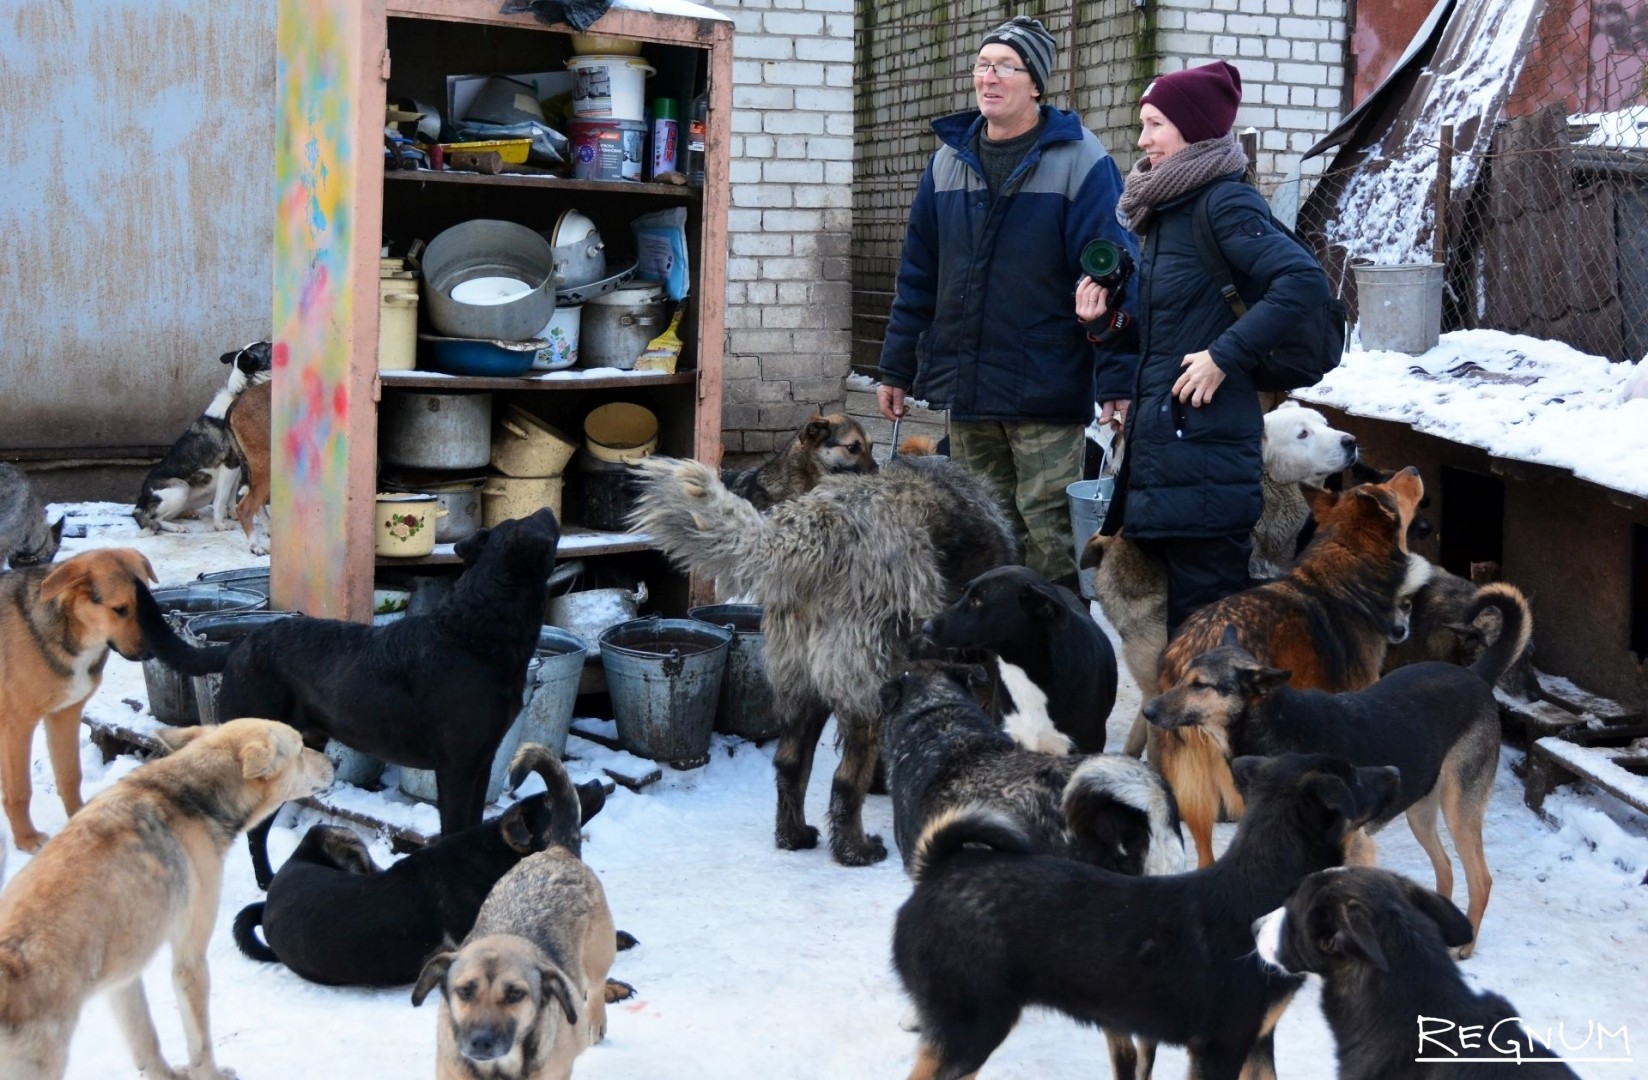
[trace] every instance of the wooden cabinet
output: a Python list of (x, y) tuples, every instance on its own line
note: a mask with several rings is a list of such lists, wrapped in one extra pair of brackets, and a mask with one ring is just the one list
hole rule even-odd
[[(642, 42), (644, 58), (657, 70), (645, 93), (676, 97), (685, 105), (697, 91), (707, 90), (706, 175), (703, 188), (527, 175), (384, 171), (382, 150), (385, 102), (405, 96), (444, 107), (447, 75), (560, 70), (573, 52), (569, 26), (544, 24), (531, 14), (501, 15), (502, 0), (280, 0), (277, 28), (277, 213), (273, 280), (275, 361), (273, 404), (272, 585), (274, 604), (329, 617), (368, 620), (378, 559), (374, 555), (378, 404), (402, 388), (491, 390), (496, 412), (507, 402), (522, 404), (579, 437), (581, 417), (596, 405), (619, 399), (644, 403), (660, 417), (660, 452), (716, 463), (720, 453), (732, 23), (710, 9), (674, 2), (665, 13), (615, 3), (589, 33)], [(643, 212), (685, 206), (691, 283), (680, 333), (687, 344), (674, 374), (630, 373), (588, 378), (578, 370), (520, 379), (459, 378), (426, 372), (378, 372), (378, 258), (383, 244), (401, 245), (470, 218), (501, 218), (548, 231), (564, 209), (575, 209), (594, 219), (613, 256), (632, 251), (628, 222)], [(578, 529), (572, 524), (560, 556), (646, 558), (646, 538)], [(685, 606), (688, 583), (672, 574), (661, 591), (665, 609)], [(453, 561), (449, 548), (429, 561)], [(656, 553), (656, 573), (670, 575)]]

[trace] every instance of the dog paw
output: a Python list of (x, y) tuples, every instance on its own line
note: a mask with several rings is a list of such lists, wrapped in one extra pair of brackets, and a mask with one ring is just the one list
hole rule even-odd
[(214, 531), (230, 531), (239, 527), (238, 522), (223, 520), (214, 520), (211, 526)]
[(798, 829), (780, 829), (777, 833), (776, 838), (777, 846), (783, 850), (809, 850), (817, 847), (820, 835), (819, 830), (815, 827), (803, 825)]
[(605, 984), (605, 1000), (608, 1005), (633, 998), (636, 994), (636, 990), (632, 985), (619, 980), (608, 978)]
[(881, 838), (875, 835), (866, 835), (861, 843), (855, 844), (841, 843), (833, 845), (836, 862), (846, 866), (870, 866), (887, 858), (887, 849)]
[(36, 830), (31, 829), (27, 831), (15, 833), (13, 840), (15, 846), (19, 851), (31, 853), (38, 851), (48, 838), (47, 835)]
[(626, 951), (639, 945), (639, 941), (631, 934), (625, 931), (619, 930), (616, 933), (616, 947), (618, 951)]
[(917, 1010), (912, 1006), (898, 1021), (899, 1030), (912, 1033), (921, 1031), (920, 1017)]
[(270, 549), (264, 544), (254, 543), (250, 545), (250, 553), (255, 556), (266, 556), (270, 554)]
[(188, 527), (169, 521), (157, 523), (158, 532), (177, 534), (185, 534), (189, 532)]

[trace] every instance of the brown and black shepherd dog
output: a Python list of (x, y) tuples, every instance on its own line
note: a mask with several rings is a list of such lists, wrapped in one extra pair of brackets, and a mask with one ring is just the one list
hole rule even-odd
[(779, 503), (812, 490), (826, 476), (841, 474), (873, 474), (879, 469), (871, 453), (872, 441), (858, 422), (843, 414), (815, 415), (782, 447), (764, 463), (747, 469), (722, 469), (721, 477), (727, 488), (763, 512)]
[[(1288, 575), (1203, 606), (1186, 619), (1161, 656), (1158, 691), (1165, 691), (1182, 680), (1190, 660), (1221, 644), (1226, 627), (1234, 627), (1238, 644), (1262, 664), (1291, 670), (1293, 687), (1338, 692), (1364, 688), (1378, 680), (1398, 594), (1408, 574), (1407, 531), (1425, 491), (1418, 470), (1410, 466), (1384, 483), (1359, 485), (1341, 494), (1314, 488), (1309, 494), (1317, 533)], [(1160, 731), (1158, 764), (1179, 802), (1182, 819), (1196, 843), (1199, 867), (1213, 862), (1212, 827), (1221, 805), (1233, 816), (1240, 815), (1243, 803), (1229, 772), (1225, 748), (1207, 728)]]

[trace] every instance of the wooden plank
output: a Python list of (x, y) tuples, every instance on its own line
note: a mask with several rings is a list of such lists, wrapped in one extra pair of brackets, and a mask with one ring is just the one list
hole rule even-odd
[(1536, 740), (1530, 751), (1528, 780), (1524, 799), (1530, 809), (1542, 813), (1543, 800), (1552, 788), (1563, 782), (1565, 776), (1585, 780), (1617, 799), (1644, 813), (1648, 813), (1648, 787), (1643, 777), (1624, 766), (1623, 761), (1648, 769), (1648, 758), (1641, 753), (1617, 754), (1595, 748), (1579, 746), (1555, 736)]
[(495, 188), (551, 188), (558, 191), (653, 195), (688, 203), (701, 202), (701, 190), (690, 186), (648, 182), (587, 180), (553, 175), (510, 173), (507, 164), (499, 175), (457, 171), (394, 171), (385, 173), (385, 182), (398, 184), (409, 183), (461, 184)]

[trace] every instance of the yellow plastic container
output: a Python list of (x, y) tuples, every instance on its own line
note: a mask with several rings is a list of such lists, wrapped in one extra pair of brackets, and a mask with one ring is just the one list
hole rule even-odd
[(445, 144), (447, 152), (478, 152), (495, 151), (499, 153), (503, 162), (509, 164), (520, 164), (526, 162), (531, 144), (531, 139), (507, 139), (452, 143)]

